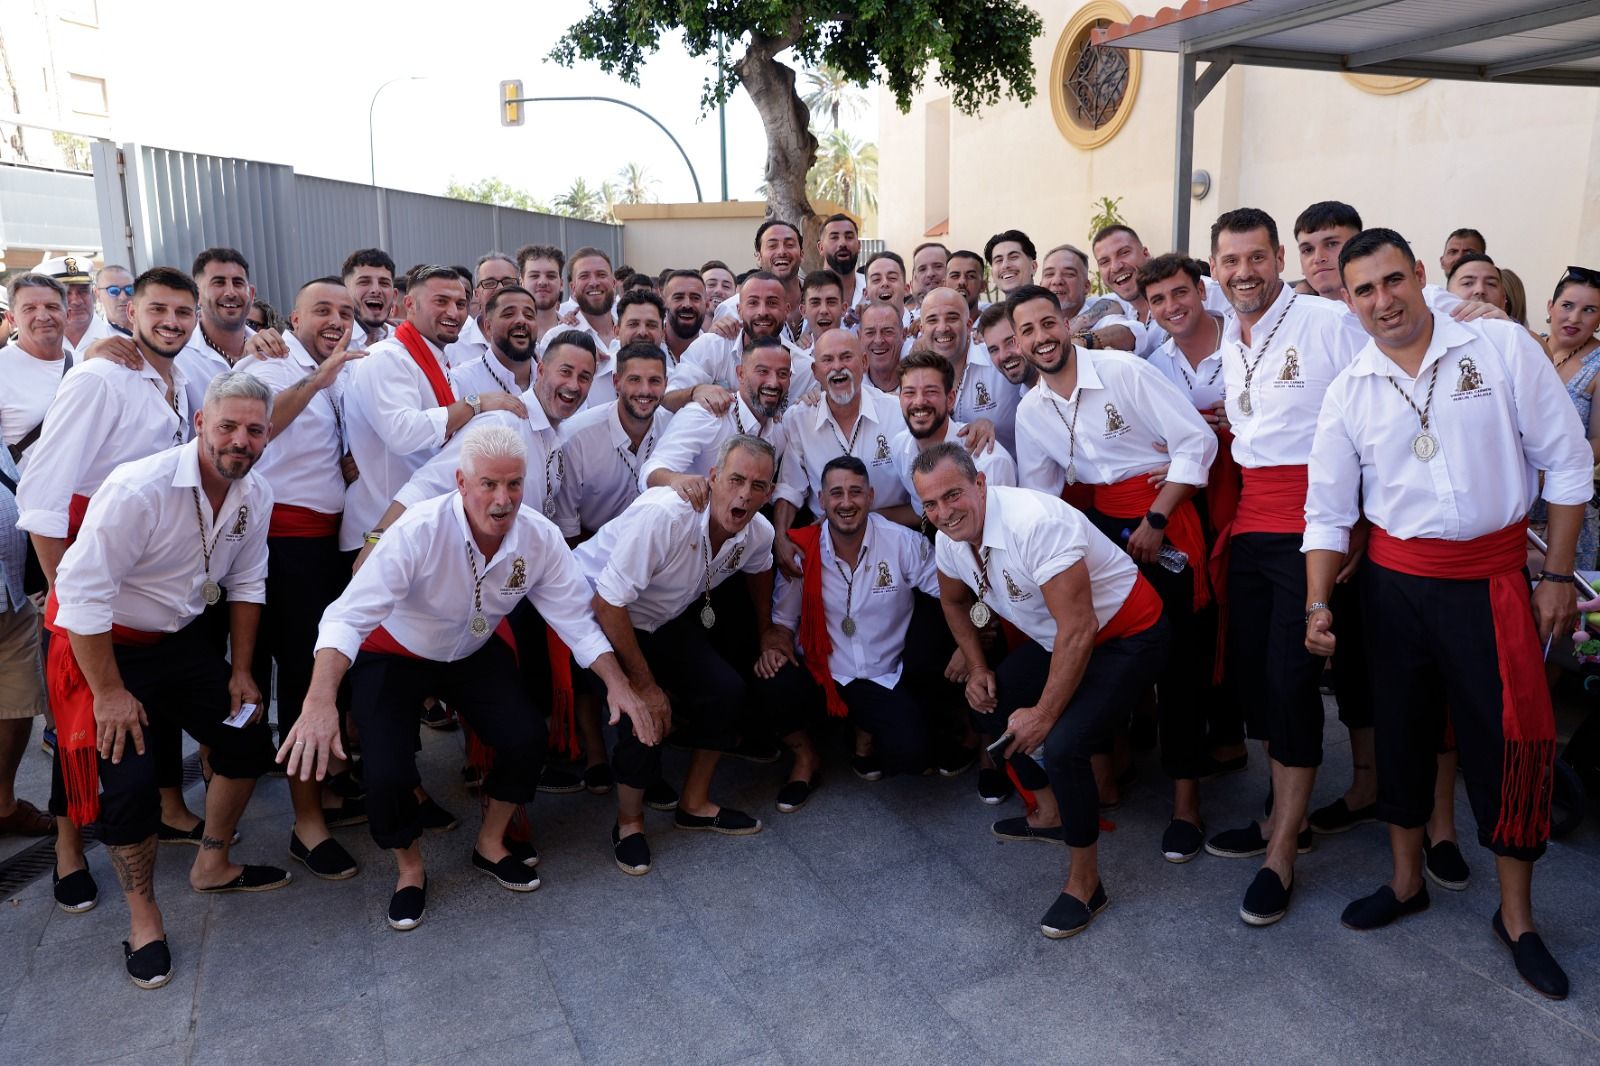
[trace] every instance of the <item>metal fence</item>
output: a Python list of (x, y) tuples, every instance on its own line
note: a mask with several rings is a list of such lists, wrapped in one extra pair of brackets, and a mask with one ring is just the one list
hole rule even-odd
[(622, 250), (622, 227), (298, 174), (290, 166), (103, 141), (93, 145), (94, 181), (106, 262), (126, 261), (136, 272), (160, 263), (187, 269), (198, 252), (213, 245), (238, 248), (252, 264), (252, 278), (262, 298), (283, 309), (303, 281), (337, 272), (347, 254), (355, 248), (377, 246), (387, 249), (402, 271), (419, 262), (471, 265), (480, 254), (493, 249), (512, 251), (525, 243), (549, 243), (569, 252), (586, 245), (601, 248), (619, 262)]
[(14, 248), (49, 254), (60, 252), (94, 252), (100, 249), (101, 241), (96, 214), (92, 179), (89, 174), (3, 163), (0, 167), (0, 250)]

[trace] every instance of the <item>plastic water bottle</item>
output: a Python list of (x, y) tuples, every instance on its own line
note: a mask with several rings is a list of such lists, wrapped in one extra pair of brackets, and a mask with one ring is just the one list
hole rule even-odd
[[(1163, 568), (1172, 573), (1180, 573), (1189, 565), (1189, 556), (1166, 541), (1158, 551), (1156, 561)], [(1121, 535), (1121, 543), (1125, 548), (1131, 536), (1133, 530), (1125, 528)]]

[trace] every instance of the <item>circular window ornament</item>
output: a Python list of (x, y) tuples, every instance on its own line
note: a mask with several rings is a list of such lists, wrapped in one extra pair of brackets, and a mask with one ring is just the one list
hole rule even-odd
[(1108, 142), (1120, 131), (1132, 110), (1137, 95), (1141, 63), (1140, 52), (1095, 44), (1093, 31), (1130, 20), (1129, 11), (1111, 0), (1096, 0), (1081, 7), (1063, 29), (1055, 51), (1050, 74), (1050, 93), (1053, 117), (1064, 138), (1081, 149), (1093, 149)]
[(1344, 78), (1363, 91), (1375, 95), (1396, 95), (1410, 91), (1423, 85), (1431, 79), (1419, 77), (1406, 77), (1382, 75), (1371, 75), (1346, 72), (1342, 72)]

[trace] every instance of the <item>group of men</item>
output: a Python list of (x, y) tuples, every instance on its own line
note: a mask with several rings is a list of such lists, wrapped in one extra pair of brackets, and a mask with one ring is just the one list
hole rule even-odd
[[(400, 275), (384, 251), (364, 248), (296, 294), (288, 333), (250, 330), (250, 264), (234, 249), (203, 250), (190, 271), (100, 272), (119, 292), (97, 341), (71, 325), (87, 275), (46, 270), (11, 281), (16, 341), (1, 352), (0, 417), (22, 470), (15, 503), (38, 565), (55, 751), (56, 901), (71, 912), (96, 905), (80, 829), (96, 822), (131, 910), (125, 965), (141, 988), (165, 984), (173, 965), (151, 878), (160, 842), (194, 844), (196, 892), (263, 891), (289, 883), (285, 869), (233, 860), (234, 829), (258, 777), (280, 763), (294, 802), (288, 854), (319, 878), (350, 878), (358, 865), (332, 831), (363, 820), (397, 865), (387, 923), (415, 929), (428, 905), (422, 835), (456, 826), (417, 773), (420, 722), (461, 721), (484, 809), (469, 863), (513, 892), (537, 889), (539, 856), (519, 812), (543, 788), (615, 793), (614, 860), (630, 876), (651, 870), (645, 807), (672, 812), (675, 827), (738, 836), (762, 831), (761, 819), (712, 799), (721, 756), (790, 761), (774, 805), (796, 813), (818, 788), (820, 725), (848, 721), (857, 775), (960, 774), (976, 762), (982, 801), (1025, 800), (993, 833), (1068, 847), (1068, 876), (1039, 923), (1052, 939), (1081, 933), (1110, 900), (1096, 860), (1101, 809), (1115, 802), (1130, 724), (1152, 703), (1173, 814), (1158, 846), (1165, 860), (1264, 856), (1239, 910), (1252, 926), (1283, 918), (1313, 834), (1389, 822), (1394, 878), (1344, 911), (1347, 927), (1372, 930), (1428, 906), (1428, 884), (1466, 887), (1451, 807), (1458, 752), (1481, 842), (1495, 853), (1502, 902), (1492, 924), (1531, 986), (1559, 998), (1568, 981), (1533, 927), (1530, 872), (1546, 841), (1555, 731), (1539, 648), (1576, 617), (1570, 563), (1594, 460), (1566, 393), (1534, 339), (1492, 307), (1432, 288), (1405, 239), (1332, 202), (1310, 206), (1293, 227), (1305, 281), (1289, 284), (1276, 221), (1250, 207), (1224, 213), (1212, 227), (1209, 263), (1150, 252), (1126, 225), (1044, 253), (1017, 229), (995, 234), (980, 253), (932, 244), (862, 258), (855, 221), (829, 217), (806, 273), (800, 229), (770, 218), (755, 232), (755, 268), (735, 278), (722, 262), (618, 282), (604, 252), (536, 246), (483, 256), (472, 271), (423, 264)], [(1200, 783), (1246, 767), (1245, 735), (1264, 741), (1272, 781), (1264, 820), (1206, 836)], [(1324, 735), (1320, 681), (1329, 656), (1354, 758), (1353, 784), (1332, 806), (1308, 810)], [(22, 661), (33, 613), (16, 544), (5, 563), (7, 662)], [(1549, 552), (1532, 594), (1524, 572), (1523, 517), (1539, 493), (1549, 502)], [(208, 784), (201, 817), (183, 805), (180, 730), (201, 744)], [(662, 780), (662, 745), (689, 750), (681, 788)], [(583, 760), (581, 778), (546, 766), (552, 752)]]

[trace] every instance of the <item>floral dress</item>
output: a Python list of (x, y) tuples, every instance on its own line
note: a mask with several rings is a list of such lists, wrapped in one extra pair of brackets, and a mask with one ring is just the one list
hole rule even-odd
[[(1587, 434), (1589, 430), (1594, 400), (1590, 387), (1600, 373), (1600, 347), (1596, 347), (1585, 355), (1579, 370), (1565, 385)], [(1600, 513), (1592, 497), (1585, 507), (1584, 518), (1577, 544), (1575, 570), (1597, 570), (1597, 557), (1600, 553)], [(1541, 526), (1548, 520), (1545, 502), (1542, 498), (1536, 501), (1529, 517), (1531, 522)]]

